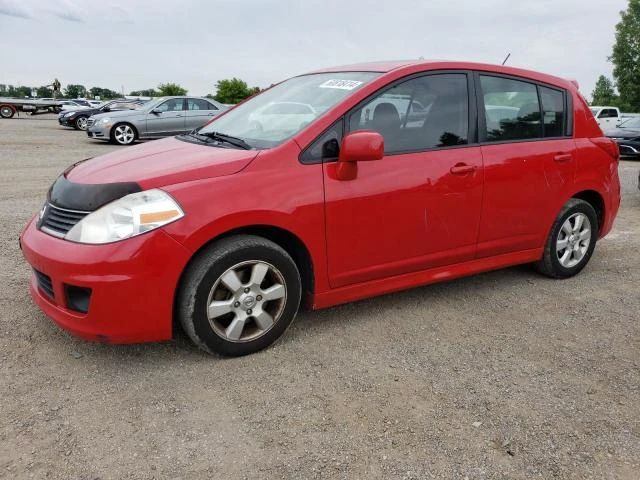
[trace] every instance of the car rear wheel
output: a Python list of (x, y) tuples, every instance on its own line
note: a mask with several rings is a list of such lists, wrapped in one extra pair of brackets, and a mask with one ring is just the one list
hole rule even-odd
[(186, 270), (179, 288), (177, 302), (177, 315), (185, 331), (195, 344), (207, 352), (230, 356), (239, 356), (253, 353), (269, 346), (281, 336), (294, 319), (299, 307), (301, 296), (301, 284), (300, 275), (295, 263), (287, 252), (271, 241), (257, 236), (241, 235), (227, 238), (214, 243), (199, 253)]
[(0, 106), (0, 117), (7, 119), (13, 117), (15, 112), (13, 108), (7, 105), (4, 105)]
[(595, 248), (598, 236), (598, 217), (592, 205), (581, 199), (572, 198), (564, 205), (554, 223), (545, 245), (543, 257), (540, 261), (536, 263), (536, 268), (542, 273), (553, 278), (567, 278), (577, 274), (584, 268), (589, 261)]
[(74, 123), (75, 128), (79, 130), (86, 131), (87, 127), (87, 117), (85, 116), (80, 116), (78, 117), (77, 117)]
[(122, 123), (114, 126), (111, 131), (110, 137), (112, 142), (121, 145), (129, 145), (135, 142), (137, 135), (136, 131), (132, 125), (126, 123)]

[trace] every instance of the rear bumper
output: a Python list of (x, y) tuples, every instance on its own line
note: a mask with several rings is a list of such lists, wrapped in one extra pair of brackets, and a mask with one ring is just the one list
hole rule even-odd
[[(161, 230), (152, 232), (120, 242), (103, 245), (83, 245), (52, 237), (36, 229), (35, 222), (31, 221), (22, 233), (21, 244), (24, 256), (33, 269), (39, 272), (40, 282), (37, 275), (32, 276), (30, 291), (35, 302), (56, 324), (75, 335), (90, 340), (111, 343), (135, 343), (171, 339), (174, 294), (182, 271), (191, 256), (186, 249)], [(68, 286), (77, 287), (91, 290), (87, 312), (83, 313), (74, 309), (68, 294)], [(50, 278), (50, 283), (42, 287), (43, 274)]]

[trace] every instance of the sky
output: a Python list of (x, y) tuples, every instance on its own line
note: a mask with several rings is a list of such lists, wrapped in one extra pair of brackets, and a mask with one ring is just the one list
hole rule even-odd
[(251, 86), (263, 87), (292, 76), (324, 67), (370, 61), (418, 58), (475, 61), (498, 64), (511, 52), (508, 65), (539, 71), (577, 80), (584, 95), (589, 98), (599, 75), (611, 76), (612, 65), (606, 59), (611, 53), (620, 10), (626, 8), (627, 0), (396, 0), (391, 2), (374, 0), (214, 0), (0, 0), (0, 64), (4, 66), (0, 74), (0, 83), (35, 87), (50, 84), (56, 76), (62, 84), (79, 83), (88, 88), (96, 86), (125, 92), (154, 87), (160, 83), (175, 82), (185, 86), (193, 96), (214, 93), (217, 80), (234, 77), (241, 78)]

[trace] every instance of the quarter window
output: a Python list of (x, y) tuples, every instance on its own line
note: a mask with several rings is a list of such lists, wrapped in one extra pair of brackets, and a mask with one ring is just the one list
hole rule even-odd
[(544, 132), (544, 137), (559, 137), (564, 135), (565, 129), (564, 121), (565, 117), (564, 110), (564, 94), (560, 91), (544, 87), (540, 87), (540, 97), (542, 101), (543, 110)]
[(435, 74), (412, 79), (396, 85), (386, 90), (349, 115), (349, 131), (368, 129), (379, 132), (384, 138), (386, 154), (417, 151), (468, 144), (469, 117), (468, 106), (468, 90), (466, 74)]
[(483, 95), (485, 115), (486, 139), (490, 142), (540, 138), (542, 135), (540, 109), (536, 85), (530, 83), (499, 77), (480, 75), (480, 81)]

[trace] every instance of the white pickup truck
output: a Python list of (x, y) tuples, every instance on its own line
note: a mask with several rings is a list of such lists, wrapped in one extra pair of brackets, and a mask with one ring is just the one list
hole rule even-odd
[(640, 114), (626, 113), (621, 112), (618, 107), (606, 106), (591, 106), (590, 108), (597, 122), (603, 131), (611, 130), (627, 119), (633, 117), (640, 116)]

